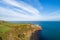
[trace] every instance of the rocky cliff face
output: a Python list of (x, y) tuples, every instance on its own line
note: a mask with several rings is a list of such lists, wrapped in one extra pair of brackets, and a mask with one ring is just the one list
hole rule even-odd
[(42, 28), (40, 26), (32, 24), (21, 24), (17, 25), (19, 24), (14, 24), (14, 26), (13, 24), (11, 28), (9, 25), (10, 30), (9, 30), (4, 33), (0, 32), (0, 40), (38, 40), (38, 34), (37, 36), (38, 31), (42, 30)]

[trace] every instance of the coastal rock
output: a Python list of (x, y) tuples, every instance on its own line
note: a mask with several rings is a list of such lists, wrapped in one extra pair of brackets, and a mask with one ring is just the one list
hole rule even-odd
[(9, 25), (10, 30), (9, 30), (4, 33), (1, 33), (0, 31), (0, 40), (38, 40), (38, 35), (37, 35), (40, 30), (42, 30), (42, 29), (39, 25), (29, 24), (21, 24), (17, 25), (19, 24), (14, 24), (14, 26), (13, 24), (11, 28)]

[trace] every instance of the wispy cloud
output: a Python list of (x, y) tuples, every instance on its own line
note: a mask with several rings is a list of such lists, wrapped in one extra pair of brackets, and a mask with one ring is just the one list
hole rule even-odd
[[(39, 17), (35, 16), (33, 16), (25, 15), (21, 13), (17, 12), (4, 8), (0, 7), (1, 10), (0, 11), (1, 15), (0, 13), (0, 18), (2, 14), (3, 18), (4, 16), (4, 19), (8, 18), (9, 15), (9, 18), (17, 18), (15, 19), (20, 18), (17, 20), (23, 19), (24, 20), (28, 19), (27, 20), (31, 19), (29, 20), (37, 20), (35, 19)], [(11, 19), (9, 20), (14, 20), (12, 19)], [(6, 18), (6, 16), (7, 16), (7, 17)]]
[[(6, 4), (6, 5), (10, 5), (15, 9), (4, 8), (6, 7), (0, 7), (0, 13), (1, 13), (6, 16), (11, 16), (19, 18), (18, 20), (22, 19), (23, 17), (23, 20), (27, 20), (25, 19), (30, 20), (34, 20), (39, 19), (37, 18), (41, 15), (39, 14), (40, 12), (39, 11), (30, 5), (27, 4), (21, 1), (20, 3), (15, 1), (16, 0), (3, 0), (2, 2)], [(15, 7), (17, 8), (14, 8)], [(17, 9), (18, 8), (20, 9)], [(12, 19), (11, 18), (11, 20), (12, 20)]]
[(11, 0), (2, 0), (5, 2), (10, 5), (17, 7), (21, 9), (29, 12), (34, 14), (35, 15), (39, 15), (39, 11), (33, 7), (21, 1), (19, 4), (17, 1)]
[[(3, 3), (3, 5), (8, 5), (6, 6), (0, 6), (0, 20), (4, 20), (13, 21), (44, 21), (49, 20), (60, 19), (60, 10), (55, 11), (49, 14), (44, 15), (43, 16), (41, 12), (40, 14), (40, 11), (33, 7), (33, 6), (26, 3), (20, 0), (20, 2), (18, 2), (15, 0), (0, 0), (0, 3)], [(39, 6), (40, 6), (40, 5), (39, 4)], [(42, 6), (41, 7), (42, 9)], [(58, 13), (58, 14), (57, 15), (57, 13)]]

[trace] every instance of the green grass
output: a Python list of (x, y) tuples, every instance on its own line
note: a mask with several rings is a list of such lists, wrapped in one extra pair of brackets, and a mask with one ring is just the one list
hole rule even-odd
[(10, 30), (10, 27), (8, 27), (4, 25), (0, 25), (0, 31), (1, 33), (5, 33), (6, 31)]
[[(25, 31), (32, 29), (29, 25), (29, 29), (27, 25), (28, 24), (17, 24), (6, 22), (2, 21), (1, 23), (0, 21), (0, 32), (3, 33), (7, 32), (9, 30), (13, 27), (17, 27), (21, 28), (22, 31)], [(24, 30), (22, 30), (22, 29), (23, 29)]]

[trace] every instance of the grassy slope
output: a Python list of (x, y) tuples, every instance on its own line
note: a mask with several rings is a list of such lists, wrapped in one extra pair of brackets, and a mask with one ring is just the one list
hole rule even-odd
[[(0, 21), (0, 33), (2, 33), (0, 36), (5, 37), (3, 38), (4, 40), (6, 36), (5, 36), (5, 32), (6, 32), (12, 29), (13, 28), (18, 28), (18, 27), (23, 31), (20, 31), (20, 34), (19, 36), (22, 40), (24, 38), (24, 34), (23, 36), (22, 32), (26, 32), (31, 29), (33, 28), (29, 27), (30, 28), (26, 27), (28, 25), (24, 24), (14, 24), (3, 21)], [(19, 29), (15, 30), (18, 31), (18, 30)]]
[(9, 28), (8, 25), (10, 23), (5, 22), (1, 21), (3, 22), (0, 22), (0, 33), (4, 33), (9, 30), (10, 30), (10, 26)]
[[(17, 29), (13, 31), (18, 31), (19, 30), (20, 32), (20, 33), (19, 37), (23, 40), (24, 40), (24, 39), (26, 35), (25, 35), (21, 32), (26, 32), (30, 30), (34, 30), (33, 29), (29, 24), (27, 27), (27, 24), (17, 24), (9, 23), (4, 21), (0, 21), (0, 33), (2, 33), (2, 34), (4, 38), (2, 39), (5, 39), (6, 35), (5, 37), (5, 32), (6, 32), (12, 29), (12, 28), (15, 29), (13, 28)], [(28, 28), (28, 26), (29, 26), (29, 27)], [(19, 28), (20, 28), (21, 29), (19, 29)], [(1, 36), (2, 35), (0, 35), (0, 36)]]
[(10, 30), (10, 28), (6, 26), (2, 25), (0, 25), (0, 31), (1, 33), (5, 33), (6, 31)]

